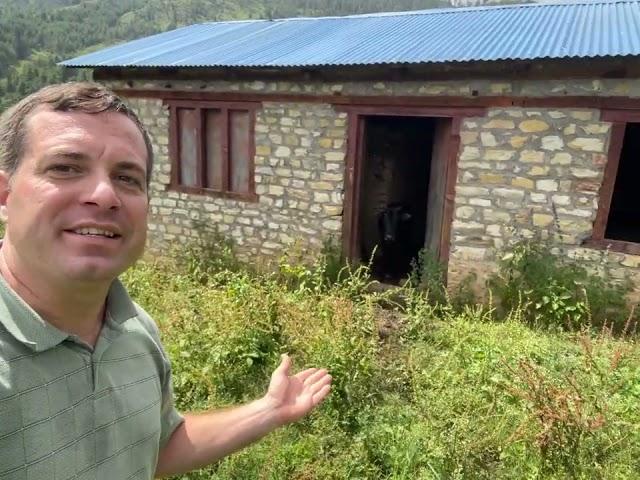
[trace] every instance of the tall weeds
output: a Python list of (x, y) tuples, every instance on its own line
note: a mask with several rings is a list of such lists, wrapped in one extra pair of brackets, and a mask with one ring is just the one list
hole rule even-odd
[[(535, 306), (534, 294), (543, 293), (542, 284), (520, 278), (533, 271), (556, 275), (555, 270), (530, 267), (532, 254), (514, 264), (512, 282), (502, 286), (508, 295), (499, 299), (504, 311), (494, 308), (493, 302), (452, 304), (449, 292), (434, 299), (434, 289), (411, 281), (390, 295), (371, 291), (367, 267), (347, 267), (328, 255), (302, 263), (293, 251), (268, 270), (247, 269), (234, 259), (231, 245), (193, 245), (163, 260), (142, 262), (123, 277), (133, 295), (160, 324), (165, 345), (172, 359), (176, 400), (180, 410), (198, 410), (244, 402), (262, 394), (281, 353), (291, 353), (296, 369), (314, 365), (328, 367), (334, 378), (334, 390), (326, 403), (306, 420), (271, 435), (260, 443), (205, 470), (187, 475), (182, 479), (386, 479), (637, 478), (640, 467), (640, 382), (640, 359), (629, 314), (625, 320), (627, 336), (623, 338), (611, 326), (568, 333), (535, 320), (544, 310)], [(592, 300), (587, 311), (594, 312)]]

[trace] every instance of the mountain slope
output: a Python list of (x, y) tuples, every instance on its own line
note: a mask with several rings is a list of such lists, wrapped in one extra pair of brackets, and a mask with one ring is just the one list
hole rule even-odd
[(448, 6), (450, 0), (3, 0), (0, 4), (0, 111), (20, 98), (46, 84), (80, 78), (87, 78), (91, 72), (70, 70), (55, 66), (57, 62), (94, 50), (125, 41), (199, 22), (233, 19), (264, 18), (276, 18), (300, 16), (341, 15), (374, 12), (412, 10)]

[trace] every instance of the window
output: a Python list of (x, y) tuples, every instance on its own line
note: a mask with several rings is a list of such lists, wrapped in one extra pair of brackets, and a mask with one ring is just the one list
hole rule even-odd
[(637, 180), (640, 175), (640, 112), (631, 111), (602, 111), (602, 120), (613, 122), (607, 163), (600, 193), (599, 206), (594, 227), (592, 239), (589, 243), (632, 254), (640, 254), (640, 190), (637, 186)]
[(169, 102), (171, 123), (171, 133), (170, 144), (172, 163), (171, 187), (181, 191), (196, 193), (206, 193), (240, 199), (255, 200), (254, 169), (254, 129), (256, 104), (238, 103), (179, 101)]

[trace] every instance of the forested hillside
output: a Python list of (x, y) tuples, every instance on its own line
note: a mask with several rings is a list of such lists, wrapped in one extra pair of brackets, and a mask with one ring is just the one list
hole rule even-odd
[(198, 22), (232, 19), (263, 18), (278, 18), (298, 16), (340, 15), (358, 13), (423, 9), (450, 5), (448, 0), (0, 0), (0, 111), (24, 95), (46, 84), (91, 75), (86, 71), (74, 71), (55, 66), (58, 61), (120, 42)]

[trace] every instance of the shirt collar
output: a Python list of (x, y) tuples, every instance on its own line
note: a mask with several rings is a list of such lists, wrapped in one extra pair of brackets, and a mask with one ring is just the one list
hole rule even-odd
[[(67, 333), (48, 323), (36, 312), (14, 291), (10, 287), (0, 275), (0, 322), (10, 334), (26, 346), (36, 352), (41, 352), (54, 347), (71, 336)], [(121, 324), (137, 315), (136, 309), (125, 288), (117, 278), (110, 287), (106, 303), (106, 315), (117, 324)]]

